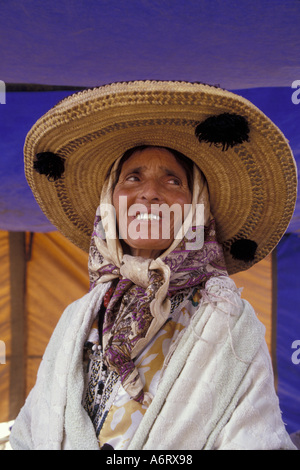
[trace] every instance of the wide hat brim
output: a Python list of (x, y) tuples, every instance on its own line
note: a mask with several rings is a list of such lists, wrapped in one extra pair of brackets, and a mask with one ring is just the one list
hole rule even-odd
[[(137, 81), (109, 85), (76, 93), (60, 102), (39, 119), (27, 135), (24, 148), (26, 178), (39, 205), (50, 221), (74, 244), (88, 253), (96, 210), (100, 200), (100, 194), (107, 172), (114, 161), (130, 148), (141, 145), (153, 145), (170, 147), (184, 154), (196, 163), (205, 175), (209, 189), (212, 212), (216, 220), (218, 241), (223, 244), (226, 263), (229, 274), (247, 269), (268, 255), (278, 243), (286, 230), (293, 214), (297, 195), (297, 168), (290, 148), (282, 132), (260, 110), (247, 100), (235, 94), (216, 87), (196, 83), (178, 82)], [(244, 117), (249, 125), (249, 140), (233, 146), (224, 151), (221, 146), (199, 141), (195, 133), (196, 127), (208, 118), (223, 113), (234, 113)], [(64, 170), (60, 178), (54, 181), (33, 169), (37, 154), (49, 152), (60, 156), (64, 162)], [(253, 240), (257, 246), (253, 259), (245, 261), (232, 253), (232, 246), (239, 240)]]

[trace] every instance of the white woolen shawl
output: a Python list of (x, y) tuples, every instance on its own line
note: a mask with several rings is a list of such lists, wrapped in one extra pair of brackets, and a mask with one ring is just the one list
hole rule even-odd
[[(272, 370), (264, 339), (264, 327), (258, 320), (251, 306), (241, 299), (233, 281), (227, 277), (211, 278), (207, 283), (202, 302), (188, 327), (180, 338), (166, 366), (156, 394), (130, 444), (129, 449), (287, 449), (295, 448), (285, 430), (273, 384)], [(35, 385), (14, 424), (10, 440), (13, 449), (56, 450), (61, 449), (98, 450), (99, 446), (91, 420), (81, 405), (84, 383), (82, 358), (83, 346), (109, 284), (101, 284), (81, 299), (70, 305), (63, 314), (52, 336), (43, 358)]]

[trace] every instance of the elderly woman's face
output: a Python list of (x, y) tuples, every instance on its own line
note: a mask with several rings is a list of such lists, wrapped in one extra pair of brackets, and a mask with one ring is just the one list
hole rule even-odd
[[(116, 212), (117, 222), (120, 234), (127, 246), (130, 254), (147, 258), (154, 258), (169, 247), (183, 221), (184, 211), (184, 206), (191, 203), (192, 199), (185, 170), (178, 162), (172, 153), (162, 148), (150, 147), (145, 149), (134, 152), (129, 159), (124, 162), (113, 195), (113, 202)], [(170, 210), (172, 206), (176, 211)]]

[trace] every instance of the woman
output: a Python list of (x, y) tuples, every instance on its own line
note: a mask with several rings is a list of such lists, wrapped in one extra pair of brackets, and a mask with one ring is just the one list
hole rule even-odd
[(51, 339), (39, 370), (37, 381), (13, 427), (11, 439), (12, 448), (19, 449), (294, 449), (283, 425), (274, 388), (271, 364), (264, 338), (264, 329), (248, 302), (244, 300), (228, 274), (248, 268), (268, 254), (280, 240), (292, 215), (296, 196), (296, 169), (289, 146), (278, 129), (251, 103), (231, 93), (206, 85), (174, 82), (133, 82), (107, 86), (74, 95), (60, 103), (39, 120), (27, 136), (25, 148), (25, 168), (29, 183), (39, 203), (51, 221), (76, 244), (89, 252), (90, 292), (66, 309)]

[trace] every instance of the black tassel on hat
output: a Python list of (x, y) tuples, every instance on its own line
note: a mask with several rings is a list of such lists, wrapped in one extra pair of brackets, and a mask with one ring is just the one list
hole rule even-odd
[(232, 256), (234, 259), (243, 261), (248, 262), (253, 261), (254, 259), (257, 248), (257, 243), (254, 241), (247, 239), (239, 239), (234, 242), (231, 246), (230, 252)]
[(43, 152), (37, 154), (33, 166), (38, 173), (42, 175), (46, 175), (49, 181), (55, 181), (59, 179), (62, 175), (64, 171), (64, 159), (58, 155), (54, 153), (50, 152)]
[(218, 147), (221, 146), (223, 151), (231, 147), (249, 140), (249, 127), (246, 118), (240, 115), (232, 113), (224, 113), (219, 115), (210, 117), (198, 124), (195, 130), (196, 137), (197, 137), (201, 143), (202, 141), (213, 144)]

